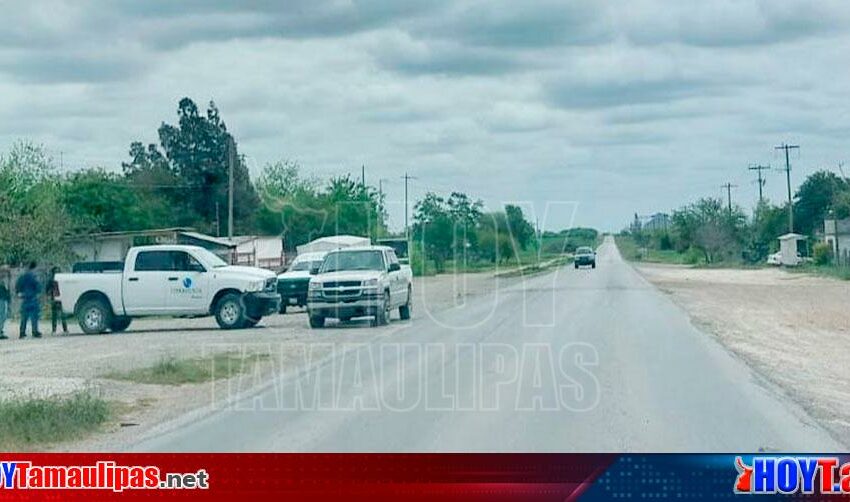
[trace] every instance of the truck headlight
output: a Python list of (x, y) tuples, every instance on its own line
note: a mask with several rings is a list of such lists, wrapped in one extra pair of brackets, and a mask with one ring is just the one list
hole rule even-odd
[(378, 286), (378, 279), (376, 278), (375, 278), (363, 281), (363, 287), (370, 288), (374, 288)]
[(320, 290), (320, 283), (311, 281), (311, 282), (308, 283), (308, 291), (317, 291), (319, 288)]
[(262, 280), (258, 281), (250, 282), (246, 288), (246, 292), (258, 292), (263, 290), (265, 285), (265, 280)]

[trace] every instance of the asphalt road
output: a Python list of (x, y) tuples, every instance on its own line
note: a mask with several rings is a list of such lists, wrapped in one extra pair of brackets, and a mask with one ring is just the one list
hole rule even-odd
[[(136, 451), (649, 451), (831, 451), (844, 449), (797, 406), (690, 323), (686, 314), (623, 261), (610, 237), (600, 246), (596, 270), (568, 268), (524, 280), (472, 299), (465, 305), (429, 316), (426, 305), (417, 305), (416, 320), (382, 332), (366, 344), (344, 347), (300, 374), (275, 380), (260, 391), (236, 401), (232, 408), (194, 415), (163, 427), (157, 434), (133, 446)], [(316, 336), (321, 343), (333, 342), (331, 329)]]

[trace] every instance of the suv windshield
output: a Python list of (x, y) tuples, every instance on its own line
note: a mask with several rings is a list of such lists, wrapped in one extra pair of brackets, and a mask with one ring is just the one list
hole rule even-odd
[(576, 254), (592, 254), (593, 252), (591, 248), (587, 247), (580, 247), (576, 249)]
[(321, 268), (320, 273), (354, 270), (384, 270), (385, 267), (381, 251), (347, 251), (332, 253), (327, 256), (324, 261)]
[(294, 263), (289, 269), (289, 271), (305, 271), (309, 270), (315, 266), (320, 266), (322, 262), (318, 261), (306, 260)]

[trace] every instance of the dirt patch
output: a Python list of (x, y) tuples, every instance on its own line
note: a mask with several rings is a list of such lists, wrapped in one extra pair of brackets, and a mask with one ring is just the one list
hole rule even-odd
[(734, 269), (701, 269), (670, 265), (641, 264), (635, 266), (645, 278), (668, 294), (689, 313), (696, 324), (717, 336), (721, 343), (744, 360), (757, 372), (780, 387), (846, 444), (850, 439), (850, 365), (846, 356), (850, 351), (850, 283), (806, 274), (789, 273), (779, 269), (738, 270)]

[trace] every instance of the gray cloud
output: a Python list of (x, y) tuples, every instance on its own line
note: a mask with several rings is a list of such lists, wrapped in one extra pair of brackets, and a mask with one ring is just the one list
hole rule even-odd
[[(156, 141), (156, 129), (162, 121), (175, 121), (176, 100), (189, 95), (201, 105), (214, 98), (255, 172), (266, 162), (282, 158), (298, 159), (308, 174), (323, 175), (355, 172), (365, 163), (368, 179), (385, 178), (390, 201), (402, 197), (398, 176), (407, 170), (420, 178), (410, 189), (415, 196), (427, 190), (467, 190), (494, 207), (506, 200), (578, 202), (577, 223), (617, 229), (630, 213), (670, 209), (696, 196), (715, 195), (723, 181), (749, 186), (748, 162), (771, 162), (775, 143), (788, 140), (804, 144), (794, 176), (846, 159), (846, 134), (850, 127), (850, 106), (847, 102), (850, 5), (843, 1), (712, 0), (699, 3), (657, 0), (612, 1), (356, 0), (220, 1), (39, 0), (4, 4), (4, 30), (0, 31), (0, 149), (22, 136), (44, 143), (69, 166), (99, 165), (118, 169), (132, 140)], [(570, 215), (555, 215), (548, 228), (568, 224)], [(768, 183), (768, 196), (781, 197), (781, 185)], [(755, 196), (739, 189), (742, 204)], [(394, 226), (401, 214), (393, 209)]]

